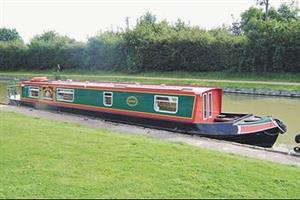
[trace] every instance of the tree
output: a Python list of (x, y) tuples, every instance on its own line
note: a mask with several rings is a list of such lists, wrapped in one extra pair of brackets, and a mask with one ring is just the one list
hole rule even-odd
[(123, 38), (122, 33), (108, 32), (104, 32), (93, 37), (89, 38), (86, 47), (86, 51), (88, 55), (87, 57), (87, 61), (88, 67), (89, 65), (91, 69), (104, 70), (115, 70), (120, 69), (120, 68), (125, 66), (125, 56), (122, 49), (123, 45)]
[(156, 22), (156, 16), (152, 14), (149, 12), (146, 13), (146, 14), (141, 17), (140, 17), (139, 21), (141, 22), (139, 23), (144, 23), (155, 24)]
[(269, 0), (256, 0), (257, 4), (261, 6), (264, 6), (265, 8), (265, 21), (268, 21), (269, 10), (269, 6), (270, 6)]
[(8, 42), (9, 41), (20, 40), (20, 41), (22, 40), (19, 34), (16, 30), (16, 29), (0, 28), (0, 41)]
[(76, 56), (79, 57), (79, 52), (84, 53), (82, 49), (82, 45), (77, 42), (69, 37), (60, 35), (54, 31), (47, 31), (40, 35), (38, 35), (33, 38), (28, 46), (27, 56), (28, 64), (31, 68), (36, 69), (51, 69), (56, 68), (59, 63), (62, 68), (71, 68), (75, 66), (82, 65), (77, 63)]
[(262, 9), (254, 7), (250, 7), (248, 10), (244, 11), (241, 15), (240, 28), (241, 26), (242, 31), (246, 33), (250, 31), (254, 31), (253, 27), (256, 22), (259, 21), (263, 21), (263, 17), (264, 18)]
[(66, 36), (63, 36), (59, 34), (54, 31), (47, 31), (39, 35), (37, 35), (30, 41), (33, 42), (37, 41), (50, 42), (59, 42), (63, 44), (73, 43), (77, 43), (76, 42), (75, 40), (70, 38)]
[(240, 22), (237, 20), (235, 20), (233, 14), (231, 15), (233, 20), (232, 24), (230, 28), (230, 32), (231, 31), (233, 35), (240, 35), (242, 33), (241, 26)]
[(298, 7), (296, 6), (294, 2), (293, 1), (290, 5), (286, 4), (282, 4), (278, 9), (278, 20), (300, 20), (299, 11)]
[(23, 69), (26, 67), (26, 63), (24, 61), (25, 55), (27, 48), (25, 44), (22, 41), (18, 40), (13, 40), (15, 41), (0, 42), (0, 70), (18, 70)]

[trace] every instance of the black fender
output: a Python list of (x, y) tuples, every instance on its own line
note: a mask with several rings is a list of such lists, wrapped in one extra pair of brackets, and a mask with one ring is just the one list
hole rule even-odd
[(274, 119), (278, 125), (280, 130), (281, 135), (282, 134), (286, 132), (287, 131), (287, 127), (282, 121), (278, 119)]
[(295, 136), (295, 141), (296, 143), (300, 143), (300, 133)]

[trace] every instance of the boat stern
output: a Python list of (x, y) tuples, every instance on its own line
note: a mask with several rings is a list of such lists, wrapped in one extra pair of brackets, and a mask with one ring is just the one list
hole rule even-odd
[(21, 101), (21, 88), (20, 83), (16, 82), (17, 81), (12, 81), (12, 82), (8, 84), (7, 89), (7, 98), (8, 104), (13, 105), (20, 105)]
[(238, 131), (237, 135), (239, 138), (243, 138), (247, 141), (243, 141), (246, 143), (258, 146), (264, 147), (268, 147), (268, 148), (273, 146), (277, 139), (279, 134), (284, 134), (287, 130), (286, 126), (283, 122), (278, 119), (274, 119), (270, 117), (266, 117), (250, 116), (250, 117), (237, 122), (234, 124), (238, 127)]
[(238, 134), (245, 134), (258, 132), (265, 131), (272, 129), (277, 129), (277, 134), (281, 133), (282, 134), (286, 132), (287, 131), (287, 127), (286, 126), (283, 122), (278, 119), (274, 119), (270, 117), (265, 117), (251, 116), (249, 117), (244, 119), (235, 123), (235, 124), (238, 128)]

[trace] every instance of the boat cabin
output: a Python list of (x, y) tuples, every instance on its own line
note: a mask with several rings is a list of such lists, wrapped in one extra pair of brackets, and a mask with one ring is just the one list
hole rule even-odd
[(86, 110), (117, 114), (127, 116), (176, 121), (194, 123), (206, 123), (214, 122), (216, 118), (220, 115), (222, 107), (222, 90), (219, 88), (194, 86), (158, 85), (150, 84), (128, 83), (92, 82), (79, 82), (70, 80), (62, 81), (53, 81), (49, 80), (45, 77), (36, 77), (29, 80), (21, 82), (21, 101), (36, 104), (44, 104), (57, 107), (64, 107), (82, 110)]

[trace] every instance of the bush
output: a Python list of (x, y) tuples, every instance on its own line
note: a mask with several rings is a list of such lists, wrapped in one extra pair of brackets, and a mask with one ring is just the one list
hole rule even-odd
[(124, 44), (124, 40), (122, 34), (118, 33), (107, 32), (91, 38), (89, 38), (89, 39), (86, 46), (87, 60), (87, 64), (90, 69), (105, 70), (115, 70), (120, 69), (127, 70), (122, 68), (127, 66), (126, 65), (126, 57), (123, 51)]
[(85, 68), (87, 61), (86, 55), (85, 44), (77, 42), (65, 36), (62, 36), (52, 31), (50, 31), (42, 34), (43, 35), (38, 35), (34, 37), (28, 46), (28, 49), (26, 54), (27, 62), (27, 67), (31, 69), (43, 70), (46, 69), (52, 69), (56, 68), (58, 64), (64, 69), (81, 68)]
[(240, 22), (234, 22), (233, 27), (224, 27), (206, 31), (198, 27), (192, 27), (179, 20), (172, 25), (166, 21), (157, 22), (155, 15), (147, 13), (139, 19), (135, 27), (122, 32), (104, 32), (88, 39), (87, 43), (78, 42), (65, 36), (60, 35), (53, 31), (49, 31), (34, 37), (28, 45), (24, 45), (15, 30), (3, 29), (0, 33), (1, 40), (0, 45), (0, 70), (32, 69), (40, 70), (57, 68), (58, 63), (64, 69), (115, 70), (134, 73), (141, 71), (171, 71), (175, 70), (188, 71), (224, 71), (244, 73), (293, 72), (300, 72), (300, 23), (299, 10), (284, 4), (277, 9), (270, 8), (268, 20), (266, 21), (265, 13), (260, 9), (252, 7), (242, 13)]
[(26, 68), (25, 61), (25, 57), (27, 49), (27, 47), (20, 41), (11, 41), (9, 42), (0, 42), (0, 70), (10, 70), (10, 71), (14, 70), (18, 70)]

